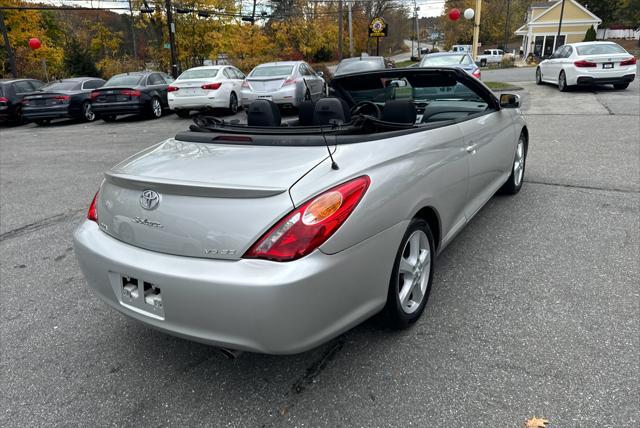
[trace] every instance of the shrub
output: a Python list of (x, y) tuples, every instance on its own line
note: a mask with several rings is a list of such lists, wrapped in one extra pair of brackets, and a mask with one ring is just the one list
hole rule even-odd
[(583, 41), (586, 42), (595, 41), (596, 39), (596, 32), (594, 26), (592, 25), (587, 31), (586, 33)]

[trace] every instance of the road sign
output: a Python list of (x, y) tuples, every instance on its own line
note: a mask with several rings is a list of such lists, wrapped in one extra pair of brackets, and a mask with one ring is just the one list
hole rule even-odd
[(371, 21), (369, 27), (369, 32), (368, 30), (369, 37), (387, 37), (388, 27), (386, 23), (382, 17), (374, 17)]

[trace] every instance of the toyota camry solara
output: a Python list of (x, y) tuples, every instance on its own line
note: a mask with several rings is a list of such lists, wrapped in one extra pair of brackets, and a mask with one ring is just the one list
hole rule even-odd
[(271, 101), (259, 99), (250, 105), (246, 124), (230, 123), (208, 116), (197, 117), (190, 130), (140, 152), (109, 170), (74, 236), (76, 254), (90, 288), (115, 309), (162, 331), (225, 348), (277, 354), (296, 353), (315, 347), (377, 313), (393, 328), (409, 328), (424, 312), (432, 284), (436, 256), (496, 192), (516, 194), (522, 186), (529, 134), (519, 109), (518, 95), (496, 96), (478, 80), (457, 69), (412, 68), (343, 75), (331, 81), (333, 97), (302, 103), (298, 118), (285, 123)]

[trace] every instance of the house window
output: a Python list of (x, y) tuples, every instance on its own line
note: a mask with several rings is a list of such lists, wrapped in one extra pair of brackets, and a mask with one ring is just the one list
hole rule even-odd
[(545, 38), (544, 51), (544, 57), (550, 57), (554, 50), (554, 46), (555, 36), (546, 36)]
[(535, 38), (535, 42), (533, 52), (535, 56), (540, 57), (542, 56), (544, 41), (544, 36), (536, 36)]

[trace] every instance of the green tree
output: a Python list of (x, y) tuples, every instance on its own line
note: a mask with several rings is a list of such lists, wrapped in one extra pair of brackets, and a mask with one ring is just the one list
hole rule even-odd
[(602, 26), (606, 28), (610, 24), (616, 20), (616, 14), (620, 7), (623, 0), (591, 0), (584, 2), (584, 4), (588, 10), (603, 20)]
[(587, 30), (587, 31), (583, 40), (584, 42), (595, 41), (596, 39), (596, 32), (593, 25)]
[(82, 47), (76, 38), (71, 38), (67, 44), (64, 53), (63, 61), (66, 72), (71, 76), (83, 76), (98, 77), (100, 74), (90, 53)]

